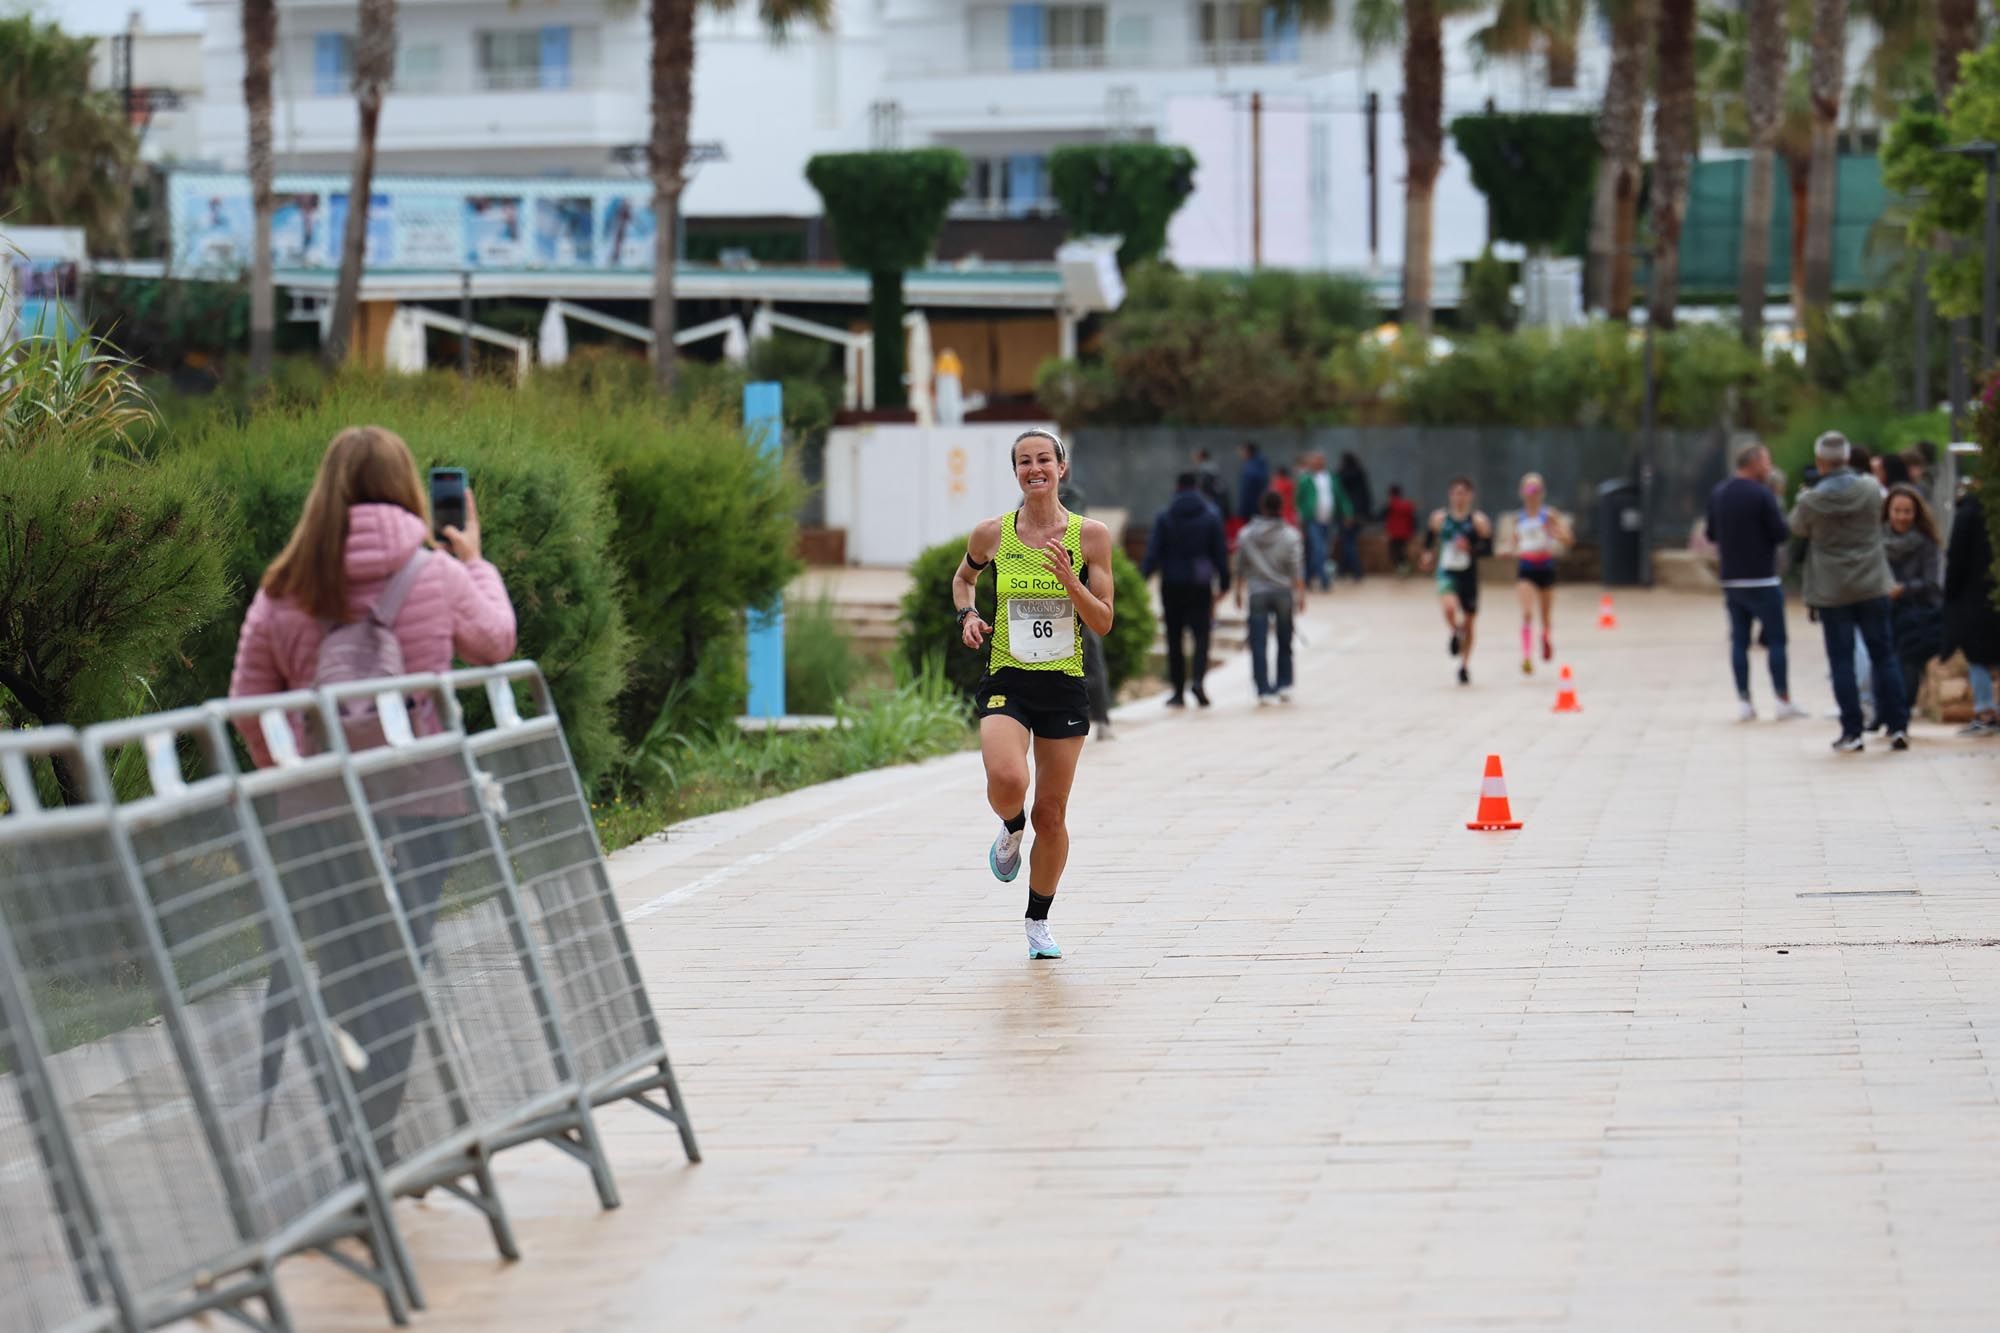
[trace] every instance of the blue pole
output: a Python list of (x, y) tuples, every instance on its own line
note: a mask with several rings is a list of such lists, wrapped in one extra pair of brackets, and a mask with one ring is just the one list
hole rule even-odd
[[(785, 691), (783, 601), (782, 593), (770, 607), (747, 612), (748, 714), (751, 718), (778, 719), (786, 714)], [(749, 445), (774, 461), (782, 458), (782, 408), (781, 385), (776, 382), (753, 382), (745, 385), (743, 415)]]

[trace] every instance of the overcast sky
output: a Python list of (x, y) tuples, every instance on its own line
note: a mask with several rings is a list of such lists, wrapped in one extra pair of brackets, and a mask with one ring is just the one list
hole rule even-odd
[(102, 35), (124, 31), (134, 10), (142, 16), (142, 27), (151, 32), (200, 31), (202, 21), (191, 0), (0, 0), (0, 12), (17, 13), (25, 10), (58, 22), (65, 31), (77, 34)]

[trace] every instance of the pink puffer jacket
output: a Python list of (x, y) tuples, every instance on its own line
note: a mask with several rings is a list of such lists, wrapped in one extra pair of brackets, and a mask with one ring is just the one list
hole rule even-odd
[[(472, 665), (491, 665), (507, 660), (516, 645), (516, 618), (498, 570), (484, 559), (467, 563), (439, 551), (424, 563), (394, 625), (407, 673), (429, 673), (449, 670), (455, 656)], [(274, 599), (259, 589), (243, 623), (229, 693), (233, 698), (312, 687), (323, 629), (307, 611), (287, 600)], [(345, 552), (348, 604), (353, 617), (363, 614), (428, 535), (422, 518), (394, 504), (366, 503), (350, 507)], [(271, 757), (254, 727), (244, 727), (244, 736), (259, 766), (268, 765)]]

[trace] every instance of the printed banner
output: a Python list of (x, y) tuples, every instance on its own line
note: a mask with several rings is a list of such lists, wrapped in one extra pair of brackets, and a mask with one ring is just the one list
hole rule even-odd
[[(477, 178), (462, 179), (380, 177), (371, 193), (365, 255), (369, 269), (384, 271), (533, 270), (648, 270), (653, 264), (656, 230), (650, 186), (644, 181)], [(247, 179), (231, 173), (175, 172), (169, 188), (174, 267), (183, 271), (235, 273), (250, 264), (254, 222)], [(347, 210), (348, 182), (337, 176), (293, 174), (278, 177), (272, 221), (273, 260), (279, 270), (337, 268)]]

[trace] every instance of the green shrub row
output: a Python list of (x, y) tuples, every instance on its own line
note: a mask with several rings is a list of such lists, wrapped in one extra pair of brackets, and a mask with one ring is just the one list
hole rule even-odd
[(519, 388), (443, 375), (381, 379), (354, 376), (272, 393), (246, 413), (230, 405), (160, 421), (134, 386), (129, 368), (83, 337), (14, 345), (0, 369), (0, 596), (0, 713), (7, 721), (79, 724), (225, 694), (243, 616), (266, 567), (290, 535), (330, 437), (349, 424), (381, 423), (407, 439), (420, 466), (465, 466), (479, 501), (486, 554), (503, 573), (519, 622), (518, 654), (538, 660), (549, 677), (584, 776), (593, 783), (615, 773), (624, 750), (651, 730), (671, 701), (675, 728), (719, 726), (743, 707), (743, 608), (773, 601), (797, 569), (795, 519), (802, 488), (790, 471), (747, 446), (733, 404), (663, 406), (649, 394), (538, 380)]

